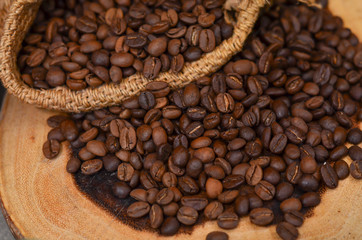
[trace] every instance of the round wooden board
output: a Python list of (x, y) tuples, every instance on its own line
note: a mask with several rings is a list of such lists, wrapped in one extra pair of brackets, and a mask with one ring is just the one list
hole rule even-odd
[[(64, 170), (69, 154), (68, 146), (63, 144), (62, 153), (54, 160), (48, 160), (43, 157), (41, 149), (49, 130), (45, 120), (56, 112), (39, 109), (19, 102), (15, 97), (7, 96), (0, 117), (0, 185), (1, 207), (11, 229), (17, 238), (45, 239), (146, 239), (150, 240), (163, 239), (172, 239), (147, 232), (141, 232), (123, 224), (110, 214), (90, 200), (78, 190), (71, 175)], [(322, 202), (313, 212), (313, 216), (307, 219), (299, 231), (302, 239), (362, 239), (362, 183), (350, 177), (339, 182), (339, 187), (334, 190), (328, 190), (322, 197)], [(362, 0), (330, 0), (332, 12), (344, 18), (346, 26), (350, 27), (362, 40)], [(227, 232), (231, 239), (278, 239), (274, 226), (268, 227), (258, 227), (249, 223), (249, 217), (241, 218), (238, 228)], [(181, 234), (171, 238), (173, 239), (204, 239), (209, 231), (219, 230), (215, 221), (196, 227), (191, 235)], [(349, 164), (351, 159), (346, 158)]]

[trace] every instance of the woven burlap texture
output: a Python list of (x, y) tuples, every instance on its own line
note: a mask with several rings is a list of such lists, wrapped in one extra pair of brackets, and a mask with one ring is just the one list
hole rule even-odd
[[(73, 91), (65, 87), (58, 87), (54, 89), (46, 90), (33, 89), (24, 83), (21, 79), (17, 66), (17, 54), (21, 47), (22, 42), (36, 15), (38, 9), (42, 0), (16, 0), (11, 6), (7, 17), (5, 23), (3, 36), (0, 42), (0, 58), (2, 62), (0, 66), (0, 77), (8, 92), (16, 96), (24, 102), (44, 108), (69, 112), (89, 111), (115, 105), (145, 89), (146, 84), (152, 80), (144, 78), (142, 74), (138, 73), (122, 80), (121, 84), (104, 84), (96, 89), (90, 88), (80, 91)], [(231, 38), (224, 41), (213, 51), (204, 55), (197, 61), (190, 63), (186, 63), (182, 71), (177, 74), (170, 72), (161, 73), (154, 81), (165, 81), (173, 88), (177, 88), (182, 87), (203, 76), (213, 73), (229, 61), (232, 56), (241, 51), (245, 40), (251, 31), (257, 19), (260, 9), (269, 2), (266, 0), (227, 0), (224, 6), (226, 19), (228, 21), (234, 23), (234, 32)], [(235, 19), (230, 16), (237, 16)]]

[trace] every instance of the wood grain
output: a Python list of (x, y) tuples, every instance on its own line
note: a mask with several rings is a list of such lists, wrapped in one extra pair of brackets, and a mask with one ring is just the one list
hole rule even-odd
[[(69, 147), (63, 143), (61, 155), (54, 160), (47, 160), (42, 155), (41, 148), (49, 130), (45, 123), (47, 118), (55, 113), (40, 109), (22, 103), (12, 96), (7, 96), (0, 118), (0, 193), (3, 207), (6, 211), (6, 218), (16, 237), (21, 238), (44, 239), (144, 239), (152, 240), (161, 239), (170, 239), (147, 232), (141, 232), (123, 224), (103, 209), (99, 207), (78, 190), (71, 175), (64, 170), (69, 154)], [(302, 239), (362, 239), (362, 183), (350, 177), (342, 181), (337, 189), (328, 191), (322, 195), (322, 202), (313, 212), (313, 216), (307, 219), (299, 231)], [(362, 1), (356, 0), (331, 0), (331, 9), (335, 14), (343, 17), (346, 25), (352, 29), (357, 36), (362, 40)], [(238, 228), (227, 232), (231, 239), (278, 239), (275, 230), (275, 226), (267, 227), (258, 227), (251, 224), (248, 217), (241, 219)], [(191, 235), (181, 234), (171, 239), (204, 239), (208, 232), (219, 229), (215, 222), (208, 222), (201, 226), (197, 226)], [(350, 158), (345, 159), (350, 163)]]

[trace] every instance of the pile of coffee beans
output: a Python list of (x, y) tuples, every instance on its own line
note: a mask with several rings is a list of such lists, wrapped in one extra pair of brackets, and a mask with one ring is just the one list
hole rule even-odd
[[(355, 35), (345, 28), (340, 18), (332, 16), (327, 10), (312, 9), (302, 5), (295, 6), (279, 3), (261, 17), (244, 50), (225, 66), (222, 71), (201, 78), (181, 89), (172, 90), (165, 82), (151, 82), (141, 94), (127, 100), (120, 105), (87, 113), (77, 113), (70, 116), (55, 116), (48, 119), (48, 125), (52, 128), (43, 147), (44, 155), (51, 160), (60, 152), (60, 142), (67, 140), (71, 145), (74, 155), (67, 164), (67, 171), (73, 173), (80, 172), (85, 175), (92, 175), (104, 171), (113, 172), (119, 180), (112, 186), (113, 194), (119, 198), (133, 198), (133, 203), (128, 206), (127, 215), (131, 218), (149, 218), (149, 225), (164, 235), (175, 235), (180, 227), (197, 224), (202, 219), (216, 220), (219, 227), (225, 229), (237, 228), (240, 217), (249, 215), (251, 223), (261, 226), (277, 224), (276, 230), (281, 239), (296, 239), (299, 235), (297, 227), (302, 226), (306, 209), (317, 206), (321, 200), (318, 190), (322, 187), (333, 189), (350, 174), (356, 179), (362, 179), (362, 149), (358, 146), (362, 141), (362, 133), (358, 125), (362, 119), (361, 101), (362, 97), (362, 47)], [(213, 232), (207, 236), (207, 240), (228, 239), (227, 233)], [(348, 155), (352, 160), (351, 166), (343, 159)], [(346, 143), (353, 145), (347, 149)]]
[(22, 74), (23, 81), (30, 86), (36, 88), (46, 89), (64, 85), (73, 90), (81, 90), (87, 87), (97, 87), (105, 83), (119, 83), (121, 79), (129, 76), (141, 71), (146, 78), (155, 79), (161, 71), (171, 71), (177, 73), (183, 69), (184, 63), (198, 60), (205, 53), (211, 52), (225, 39), (230, 38), (233, 32), (233, 26), (225, 22), (222, 7), (225, 0), (123, 0), (48, 0), (43, 3), (34, 24), (25, 39), (18, 61)]

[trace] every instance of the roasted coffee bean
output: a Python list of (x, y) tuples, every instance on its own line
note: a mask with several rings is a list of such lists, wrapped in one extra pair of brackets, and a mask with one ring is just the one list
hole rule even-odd
[(67, 172), (71, 173), (75, 173), (79, 170), (81, 165), (81, 161), (76, 157), (72, 156), (68, 161), (66, 167)]
[(153, 205), (152, 205), (149, 212), (150, 224), (152, 228), (156, 229), (160, 227), (163, 221), (163, 213), (162, 209), (159, 205), (155, 204)]
[(82, 163), (81, 168), (81, 172), (86, 175), (90, 175), (94, 174), (102, 169), (103, 165), (102, 161), (98, 159), (92, 159), (94, 160), (89, 160)]
[(234, 212), (228, 211), (226, 211), (224, 212), (218, 216), (217, 221), (218, 226), (224, 229), (232, 229), (236, 228), (239, 222), (239, 218)]
[(239, 196), (235, 201), (235, 212), (241, 217), (247, 215), (249, 211), (249, 200), (247, 196)]
[(301, 226), (303, 224), (304, 218), (304, 217), (302, 213), (298, 211), (289, 211), (284, 214), (284, 220), (289, 223), (297, 227)]
[(229, 238), (228, 234), (223, 232), (218, 231), (214, 231), (207, 234), (209, 235), (206, 236), (206, 240), (229, 240)]
[(349, 174), (349, 168), (347, 163), (343, 160), (339, 160), (337, 161), (336, 161), (333, 167), (339, 179), (345, 179)]
[(102, 158), (102, 159), (105, 170), (109, 172), (113, 172), (117, 170), (118, 167), (121, 162), (116, 156), (112, 155), (108, 155)]
[(122, 199), (127, 197), (131, 191), (131, 188), (124, 182), (117, 182), (112, 185), (112, 191), (115, 196)]
[(316, 191), (318, 189), (319, 185), (318, 180), (312, 175), (308, 174), (304, 174), (299, 180), (298, 183), (298, 187), (304, 191)]
[(319, 194), (315, 192), (308, 192), (304, 194), (300, 197), (301, 204), (302, 202), (303, 207), (312, 207), (316, 206), (321, 202)]
[(61, 131), (62, 132), (64, 137), (69, 141), (74, 141), (78, 136), (78, 130), (74, 122), (71, 120), (66, 119), (60, 123), (60, 127)]
[(269, 200), (273, 199), (273, 198), (275, 194), (275, 188), (273, 185), (266, 181), (262, 180), (255, 186), (255, 192), (261, 199), (266, 201)]
[(362, 161), (360, 160), (357, 160), (353, 161), (350, 165), (350, 171), (352, 176), (356, 179), (362, 179)]
[(348, 133), (347, 138), (348, 142), (349, 142), (356, 145), (360, 143), (361, 141), (362, 143), (362, 131), (358, 128), (355, 128), (351, 129)]
[(294, 210), (300, 211), (302, 207), (301, 201), (299, 199), (295, 198), (289, 198), (281, 202), (280, 207), (280, 209), (284, 212), (286, 212)]
[(194, 225), (196, 222), (198, 218), (198, 212), (194, 209), (192, 207), (182, 206), (178, 211), (177, 215), (177, 219), (182, 223), (186, 225)]
[(260, 166), (253, 164), (255, 165), (251, 165), (251, 167), (247, 170), (245, 178), (247, 183), (250, 185), (254, 186), (256, 185), (262, 180), (263, 176), (263, 172)]
[(224, 209), (223, 204), (217, 201), (212, 201), (214, 202), (211, 202), (206, 206), (204, 210), (204, 214), (208, 219), (213, 220), (217, 219), (218, 216), (223, 213)]
[(167, 188), (163, 188), (165, 189), (160, 190), (157, 195), (156, 198), (156, 202), (161, 205), (166, 205), (172, 202), (174, 197), (173, 191)]
[[(232, 189), (237, 187), (241, 185), (245, 182), (245, 177), (242, 175), (235, 175), (231, 174), (233, 175), (229, 175), (223, 179), (222, 184), (225, 189)], [(249, 180), (254, 183), (255, 183), (257, 179), (255, 179), (259, 176), (255, 176), (250, 178), (253, 180)], [(253, 174), (257, 174), (259, 173), (255, 173)], [(256, 172), (258, 171), (257, 169)]]
[(223, 184), (218, 180), (213, 178), (209, 178), (206, 182), (206, 192), (208, 197), (212, 199), (215, 198), (217, 198), (219, 194), (223, 191)]
[(138, 201), (145, 201), (143, 202), (147, 201), (147, 194), (146, 190), (142, 189), (135, 189), (131, 191), (130, 194), (131, 197)]
[(267, 208), (256, 208), (250, 211), (250, 221), (255, 224), (260, 226), (264, 226), (269, 224), (273, 221), (274, 217), (273, 211)]
[(349, 149), (349, 153), (348, 153), (352, 160), (356, 161), (361, 160), (362, 160), (362, 149), (358, 146), (351, 146)]
[(272, 139), (269, 147), (270, 151), (276, 154), (280, 154), (284, 149), (286, 145), (288, 140), (286, 135), (282, 134), (276, 134)]
[(281, 238), (284, 240), (294, 240), (298, 238), (299, 234), (299, 233), (296, 227), (291, 224), (292, 223), (286, 222), (280, 222), (277, 226), (276, 230), (280, 238)]
[(187, 176), (183, 176), (183, 177), (178, 178), (178, 185), (181, 189), (184, 192), (190, 194), (194, 194), (198, 192), (199, 192), (199, 188), (197, 184), (193, 178)]
[(289, 182), (293, 184), (296, 184), (299, 180), (302, 175), (301, 169), (300, 165), (296, 162), (290, 164), (286, 170), (286, 177)]
[(132, 218), (139, 218), (144, 216), (149, 213), (150, 209), (150, 205), (148, 203), (144, 202), (135, 202), (128, 207), (127, 211), (127, 215)]
[(276, 190), (276, 199), (280, 201), (282, 201), (288, 198), (293, 194), (294, 190), (294, 189), (293, 185), (287, 182), (281, 182), (281, 183), (277, 185)]
[(180, 227), (180, 223), (178, 221), (175, 217), (169, 217), (167, 218), (166, 218), (162, 225), (160, 229), (161, 234), (167, 236), (171, 236), (175, 234), (176, 234)]
[(327, 163), (325, 164), (323, 164), (320, 171), (321, 171), (321, 175), (324, 183), (325, 183), (328, 188), (332, 188), (333, 189), (337, 187), (338, 185), (338, 177), (336, 173), (332, 167)]
[(89, 152), (97, 156), (105, 156), (107, 153), (107, 149), (104, 143), (105, 142), (103, 142), (96, 140), (92, 140), (87, 143), (86, 147)]
[(60, 151), (60, 146), (61, 148), (59, 141), (58, 141), (54, 139), (52, 140), (47, 140), (43, 145), (43, 153), (46, 158), (51, 159), (55, 158), (59, 153)]

